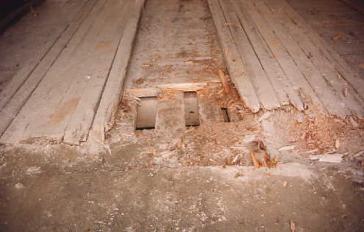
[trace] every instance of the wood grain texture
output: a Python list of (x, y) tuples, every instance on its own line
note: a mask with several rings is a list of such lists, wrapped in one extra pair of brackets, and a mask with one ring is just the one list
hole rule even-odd
[[(362, 93), (363, 81), (337, 53), (326, 43), (319, 36), (284, 0), (232, 0), (227, 1), (217, 0), (210, 3), (216, 26), (225, 39), (220, 39), (223, 48), (234, 45), (237, 52), (236, 57), (241, 57), (242, 70), (244, 70), (244, 75), (248, 77), (262, 108), (270, 110), (290, 103), (299, 110), (303, 110), (311, 105), (316, 109), (326, 113), (344, 118), (351, 115), (363, 117), (364, 111)], [(232, 64), (231, 59), (226, 59), (228, 66)]]
[[(90, 12), (96, 1), (89, 1), (83, 7), (79, 15), (70, 25), (66, 27), (64, 31), (55, 42), (53, 46), (45, 53), (43, 58), (34, 68), (31, 73), (27, 73), (29, 67), (30, 69), (30, 63), (16, 75), (1, 94), (0, 113), (0, 135), (3, 134), (12, 121), (37, 87), (51, 67), (67, 45), (74, 34)], [(29, 75), (26, 79), (25, 75)]]
[[(40, 139), (77, 145), (86, 140), (106, 86), (119, 45), (123, 38), (124, 32), (128, 26), (129, 17), (135, 9), (133, 5), (139, 1), (122, 2), (115, 0), (100, 0), (82, 23), (65, 48), (51, 67), (46, 73), (44, 77), (12, 123), (1, 138), (2, 142), (8, 143), (25, 142), (29, 140)], [(112, 94), (119, 95), (120, 91)], [(125, 46), (131, 47), (126, 43)]]

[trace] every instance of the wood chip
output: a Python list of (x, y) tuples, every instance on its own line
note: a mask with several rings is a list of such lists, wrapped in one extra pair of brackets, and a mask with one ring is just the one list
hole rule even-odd
[(260, 165), (255, 156), (254, 152), (251, 152), (250, 154), (253, 164), (255, 168), (259, 168), (260, 166)]
[(280, 151), (287, 151), (294, 150), (295, 149), (295, 145), (286, 145), (288, 146), (284, 146), (278, 149)]
[(343, 89), (343, 96), (346, 97), (348, 96), (348, 89), (349, 88), (345, 87)]
[(222, 70), (220, 69), (219, 68), (218, 72), (220, 79), (224, 89), (225, 93), (228, 94), (230, 93), (230, 89), (229, 82), (226, 76)]
[(334, 163), (338, 163), (342, 162), (343, 156), (343, 154), (335, 153), (333, 154), (316, 155), (311, 155), (310, 158), (311, 160), (315, 160), (323, 162)]
[(335, 144), (335, 148), (338, 149), (339, 149), (340, 145), (340, 140), (338, 139), (336, 139)]
[(285, 181), (283, 183), (283, 187), (286, 187), (288, 183), (289, 182)]
[(291, 220), (290, 221), (290, 228), (291, 232), (295, 232), (296, 231), (296, 227), (295, 223)]

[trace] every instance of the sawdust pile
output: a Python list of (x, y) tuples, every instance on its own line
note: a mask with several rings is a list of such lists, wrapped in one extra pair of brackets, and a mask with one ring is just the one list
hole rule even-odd
[[(213, 125), (204, 125), (197, 128), (192, 128), (183, 135), (177, 146), (178, 151), (177, 153), (179, 162), (185, 166), (215, 166), (238, 165), (254, 165), (251, 155), (256, 149), (251, 145), (256, 141), (260, 141), (258, 137), (259, 131), (258, 125), (251, 123), (237, 122), (235, 123), (216, 123)], [(264, 157), (256, 157), (256, 160), (264, 160)], [(255, 154), (260, 155), (257, 151)]]

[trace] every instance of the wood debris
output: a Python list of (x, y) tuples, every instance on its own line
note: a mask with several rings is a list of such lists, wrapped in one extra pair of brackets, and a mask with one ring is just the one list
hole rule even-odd
[(218, 72), (220, 79), (224, 89), (225, 93), (228, 94), (230, 93), (230, 88), (229, 81), (224, 73), (220, 68), (218, 71)]
[(333, 163), (338, 163), (342, 162), (344, 154), (335, 153), (333, 154), (315, 155), (311, 155), (310, 158), (311, 160), (324, 162)]
[(296, 231), (296, 227), (295, 223), (291, 220), (290, 221), (290, 228), (291, 232), (295, 232)]
[(290, 151), (295, 149), (295, 145), (286, 145), (288, 146), (284, 146), (278, 149), (280, 151)]
[(249, 148), (250, 152), (250, 156), (253, 164), (255, 168), (265, 167), (270, 168), (276, 167), (277, 163), (277, 161), (275, 158), (271, 158), (271, 157), (267, 151), (266, 147), (262, 141), (260, 140), (256, 140), (252, 142), (251, 141)]

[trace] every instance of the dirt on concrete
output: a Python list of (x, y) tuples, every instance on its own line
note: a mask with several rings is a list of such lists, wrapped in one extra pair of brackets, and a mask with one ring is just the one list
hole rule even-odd
[[(0, 227), (1, 231), (291, 231), (292, 226), (298, 231), (360, 231), (364, 229), (363, 212), (364, 195), (363, 168), (347, 159), (338, 164), (332, 164), (306, 159), (292, 151), (272, 169), (264, 168), (256, 169), (250, 165), (206, 165), (197, 153), (182, 154), (183, 159), (174, 161), (171, 157), (163, 161), (163, 154), (146, 153), (145, 144), (132, 143), (127, 145), (115, 145), (111, 147), (111, 154), (83, 157), (72, 149), (63, 148), (31, 152), (27, 149), (6, 149), (1, 156), (1, 183)], [(192, 162), (197, 159), (197, 163), (185, 163), (190, 156)]]

